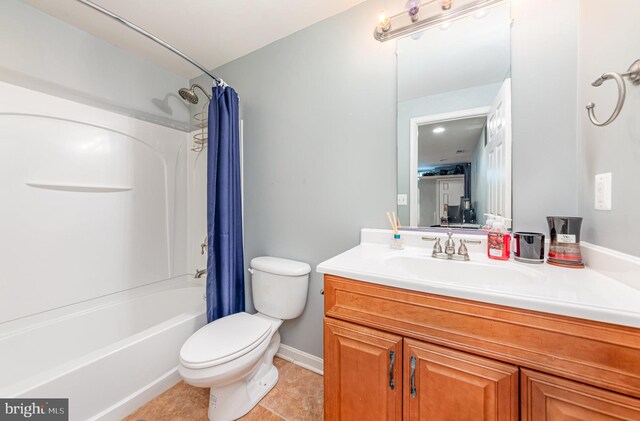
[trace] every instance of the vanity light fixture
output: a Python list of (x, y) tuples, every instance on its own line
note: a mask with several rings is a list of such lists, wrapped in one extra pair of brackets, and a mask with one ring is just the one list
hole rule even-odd
[(434, 134), (438, 134), (442, 133), (446, 130), (445, 128), (440, 126), (433, 129), (432, 131)]
[(381, 34), (383, 34), (387, 32), (391, 29), (391, 22), (385, 10), (383, 9), (378, 12), (378, 20), (379, 20), (378, 24), (375, 29), (376, 33)]
[(420, 1), (418, 0), (408, 0), (408, 1), (405, 6), (406, 9), (411, 22), (415, 22), (418, 21), (419, 17), (420, 5)]
[[(429, 27), (449, 23), (454, 20), (459, 19), (505, 1), (507, 0), (475, 0), (457, 7), (453, 7), (453, 0), (427, 0), (422, 3), (418, 0), (408, 0), (405, 7), (405, 10), (395, 15), (389, 16), (384, 11), (380, 11), (378, 15), (378, 23), (375, 28), (374, 33), (374, 38), (380, 42), (384, 42), (395, 38), (409, 35), (415, 32), (421, 31)], [(423, 17), (419, 15), (420, 11), (424, 11), (426, 7), (436, 4), (441, 13)]]

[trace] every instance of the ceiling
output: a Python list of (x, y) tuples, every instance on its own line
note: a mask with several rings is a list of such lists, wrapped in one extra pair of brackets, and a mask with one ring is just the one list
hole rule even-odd
[[(420, 170), (431, 167), (456, 163), (471, 162), (474, 150), (485, 126), (486, 117), (482, 116), (420, 125), (418, 129), (418, 167)], [(441, 127), (445, 129), (443, 133), (433, 133), (433, 129)]]
[[(93, 0), (98, 4), (128, 20), (177, 48), (207, 68), (213, 69), (322, 20), (342, 12), (365, 0), (281, 0), (259, 1), (215, 0), (191, 0), (187, 1), (173, 0)], [(130, 29), (75, 0), (21, 0), (53, 16), (122, 48), (130, 51), (175, 73), (188, 78), (196, 77), (202, 73), (199, 69)]]

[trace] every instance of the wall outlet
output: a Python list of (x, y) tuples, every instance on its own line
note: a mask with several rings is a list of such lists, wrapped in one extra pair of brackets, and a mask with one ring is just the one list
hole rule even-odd
[(407, 194), (398, 194), (397, 197), (397, 205), (402, 206), (406, 206), (407, 204)]
[(612, 173), (603, 173), (595, 176), (595, 190), (594, 194), (595, 198), (595, 210), (612, 210), (612, 198), (611, 200), (612, 192)]

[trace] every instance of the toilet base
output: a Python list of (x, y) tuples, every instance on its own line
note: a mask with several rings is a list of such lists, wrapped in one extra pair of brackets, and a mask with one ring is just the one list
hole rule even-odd
[(279, 376), (277, 369), (273, 364), (273, 359), (280, 345), (280, 336), (277, 331), (271, 340), (263, 357), (260, 362), (250, 374), (240, 381), (219, 387), (211, 387), (208, 415), (209, 421), (230, 421), (235, 420), (247, 414), (277, 383)]

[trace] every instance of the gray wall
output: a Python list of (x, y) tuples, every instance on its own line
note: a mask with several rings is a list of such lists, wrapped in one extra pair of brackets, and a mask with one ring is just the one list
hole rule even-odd
[(577, 148), (576, 107), (577, 87), (575, 78), (577, 73), (578, 0), (512, 0), (512, 9), (512, 109), (513, 161), (513, 208), (514, 230), (548, 232), (545, 216), (553, 214), (566, 215), (576, 215), (578, 211), (577, 186)]
[[(608, 81), (599, 88), (591, 87), (591, 82), (604, 72), (625, 72), (631, 63), (640, 57), (637, 41), (640, 37), (640, 3), (636, 0), (615, 0), (615, 7), (610, 3), (597, 0), (582, 0), (580, 11), (580, 27), (578, 95), (579, 163), (579, 177), (580, 193), (579, 214), (584, 217), (583, 228), (583, 240), (640, 257), (640, 225), (637, 218), (640, 212), (639, 168), (640, 164), (640, 87), (627, 82), (627, 97), (623, 110), (615, 122), (605, 127), (597, 127), (591, 124), (584, 108), (589, 101), (596, 104), (596, 116), (602, 121), (608, 118), (614, 107), (617, 97), (616, 82)], [(612, 211), (598, 211), (594, 209), (594, 175), (612, 171)]]
[(437, 210), (437, 197), (438, 193), (437, 184), (437, 180), (436, 176), (431, 178), (424, 178), (419, 180), (419, 194), (420, 196), (419, 201), (420, 205), (419, 226), (425, 226), (427, 227), (438, 223), (439, 225), (441, 216)]
[[(386, 212), (395, 209), (396, 177), (396, 102), (394, 42), (381, 44), (373, 40), (372, 33), (377, 10), (386, 6), (384, 1), (369, 1), (343, 13), (314, 25), (215, 70), (227, 82), (239, 92), (244, 129), (244, 200), (245, 264), (256, 256), (269, 255), (309, 262), (314, 270), (317, 264), (358, 244), (360, 227), (387, 227)], [(283, 343), (318, 356), (323, 354), (322, 318), (323, 312), (322, 277), (313, 271), (306, 309), (301, 317), (286, 322), (281, 329)], [(211, 86), (210, 81), (205, 77), (197, 80)]]
[(471, 166), (472, 181), (471, 194), (472, 203), (475, 210), (478, 223), (484, 224), (485, 218), (484, 214), (487, 210), (488, 187), (487, 172), (488, 163), (485, 145), (486, 131), (482, 131), (474, 150)]
[[(253, 256), (273, 255), (306, 261), (314, 265), (357, 244), (361, 227), (386, 227), (385, 211), (396, 208), (396, 104), (394, 43), (376, 43), (371, 35), (375, 11), (383, 7), (395, 10), (398, 5), (386, 5), (384, 1), (370, 0), (355, 8), (303, 30), (216, 70), (226, 80), (237, 89), (241, 97), (241, 112), (244, 120), (245, 244), (247, 265)], [(578, 31), (579, 10), (578, 0), (512, 0), (513, 172), (515, 229), (547, 232), (546, 214), (578, 214), (577, 99)], [(282, 329), (284, 343), (316, 355), (322, 355), (322, 278), (313, 273), (306, 312), (298, 319), (286, 322)], [(207, 77), (201, 77), (196, 80), (211, 85)]]
[[(116, 112), (140, 119), (186, 131), (189, 124), (188, 109), (177, 95), (177, 90), (188, 83), (188, 79), (177, 75), (42, 12), (17, 0), (0, 0), (0, 7), (0, 80), (53, 95)], [(163, 111), (154, 104), (154, 98), (157, 102), (164, 100), (169, 109)], [(131, 31), (123, 26), (121, 31)], [(140, 36), (132, 32), (130, 36)]]

